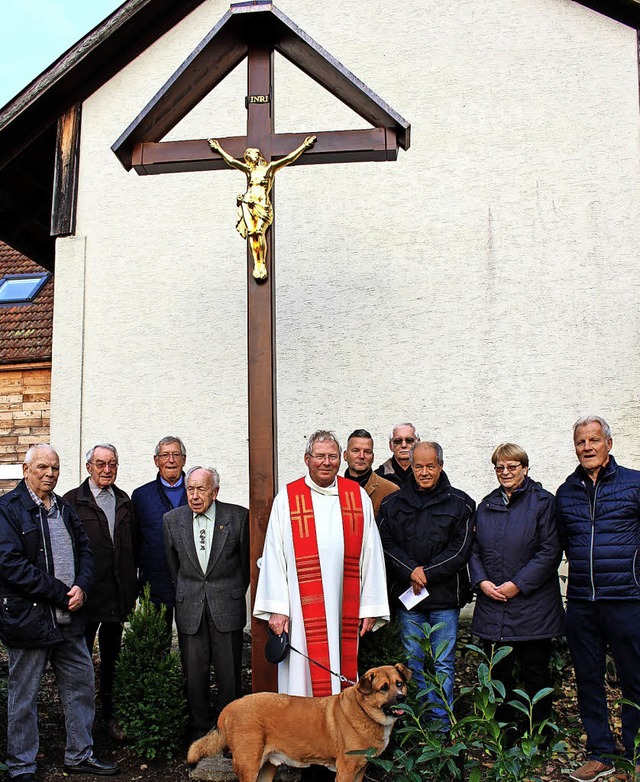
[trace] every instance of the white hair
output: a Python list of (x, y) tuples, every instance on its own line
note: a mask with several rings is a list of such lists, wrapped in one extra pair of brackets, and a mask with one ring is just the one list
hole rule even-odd
[(599, 424), (602, 430), (605, 439), (612, 439), (612, 432), (610, 427), (606, 420), (600, 416), (594, 415), (587, 415), (579, 418), (573, 425), (573, 430), (574, 440), (577, 429), (583, 426), (593, 423)]
[(59, 458), (57, 452), (50, 444), (42, 443), (36, 443), (38, 444), (31, 445), (27, 451), (24, 458), (24, 464), (31, 464), (37, 452), (43, 450), (48, 451), (53, 454)]
[(116, 461), (119, 461), (117, 449), (112, 444), (106, 443), (100, 443), (95, 445), (87, 451), (86, 456), (86, 462), (90, 463), (94, 457), (94, 453), (97, 448), (102, 448), (106, 449), (110, 451), (114, 454)]
[(203, 470), (209, 473), (212, 479), (213, 483), (213, 488), (217, 490), (220, 486), (220, 478), (219, 474), (215, 468), (211, 467), (194, 466), (189, 469), (186, 474), (185, 486), (187, 485), (190, 477), (192, 473), (199, 470)]
[(339, 454), (341, 451), (340, 445), (334, 432), (329, 430), (316, 430), (308, 439), (305, 451), (305, 455), (312, 455), (313, 447), (317, 442), (333, 442), (336, 444)]
[(417, 431), (415, 426), (409, 422), (403, 422), (397, 424), (393, 427), (389, 436), (389, 444), (393, 441), (395, 434), (396, 430), (402, 427), (410, 427), (413, 429), (416, 440), (420, 442), (420, 436)]

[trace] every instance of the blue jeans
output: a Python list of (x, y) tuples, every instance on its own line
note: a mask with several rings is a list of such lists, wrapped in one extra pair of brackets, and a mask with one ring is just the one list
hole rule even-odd
[[(438, 624), (444, 625), (430, 634), (431, 653), (433, 657), (436, 674), (444, 674), (443, 690), (449, 707), (453, 707), (455, 653), (458, 627), (459, 609), (446, 609), (426, 611), (407, 611), (402, 605), (397, 608), (397, 621), (399, 626), (400, 636), (408, 658), (408, 666), (412, 672), (419, 693), (426, 689), (424, 670), (425, 653), (420, 641), (426, 638), (420, 626), (426, 622), (432, 627)], [(427, 694), (427, 700), (435, 705), (432, 711), (433, 716), (449, 725), (449, 718), (441, 698), (433, 691)], [(444, 641), (448, 642), (444, 652), (436, 658), (437, 647)]]
[(36, 773), (36, 757), (39, 746), (37, 703), (38, 690), (46, 665), (50, 662), (54, 672), (58, 690), (65, 714), (66, 735), (65, 764), (78, 764), (91, 755), (93, 746), (92, 731), (94, 715), (94, 669), (84, 636), (67, 636), (63, 628), (64, 641), (49, 647), (7, 649), (9, 664), (7, 703), (8, 716), (7, 763), (10, 777), (25, 773)]
[[(569, 648), (575, 670), (580, 714), (587, 736), (587, 753), (590, 759), (610, 762), (606, 756), (616, 754), (615, 744), (609, 724), (605, 683), (606, 650), (609, 645), (614, 660), (623, 697), (640, 705), (640, 601), (587, 601), (569, 600), (567, 604), (566, 621), (566, 631)], [(626, 758), (633, 759), (634, 739), (640, 727), (640, 710), (623, 704), (622, 709), (622, 735)]]

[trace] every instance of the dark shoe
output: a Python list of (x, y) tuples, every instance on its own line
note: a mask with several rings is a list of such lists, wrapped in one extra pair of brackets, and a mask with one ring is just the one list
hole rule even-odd
[(99, 759), (95, 755), (91, 755), (80, 763), (76, 764), (64, 764), (64, 771), (69, 774), (89, 774), (105, 776), (110, 776), (120, 774), (120, 767), (115, 763)]
[(115, 719), (109, 719), (104, 721), (105, 727), (111, 738), (117, 741), (124, 741), (126, 738), (126, 736), (119, 724)]
[(10, 782), (35, 782), (35, 774), (31, 772), (25, 772), (8, 778)]
[(605, 763), (595, 760), (590, 760), (582, 766), (569, 774), (569, 778), (577, 782), (594, 782), (598, 779), (614, 773), (615, 767), (613, 764)]

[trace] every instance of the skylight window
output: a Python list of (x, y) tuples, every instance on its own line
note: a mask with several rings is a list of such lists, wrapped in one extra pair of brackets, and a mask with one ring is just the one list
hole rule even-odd
[(0, 280), (0, 304), (7, 303), (15, 303), (30, 302), (34, 300), (38, 293), (44, 285), (49, 275), (45, 273), (41, 274), (13, 275), (6, 276)]

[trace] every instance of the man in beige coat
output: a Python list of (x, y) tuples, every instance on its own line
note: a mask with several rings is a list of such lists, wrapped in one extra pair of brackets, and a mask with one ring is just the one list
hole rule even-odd
[(343, 476), (359, 483), (364, 489), (370, 498), (373, 505), (375, 518), (377, 520), (381, 503), (386, 496), (398, 490), (399, 486), (383, 478), (372, 471), (372, 467), (374, 456), (372, 435), (366, 430), (359, 428), (349, 435), (346, 448), (342, 455), (348, 466)]

